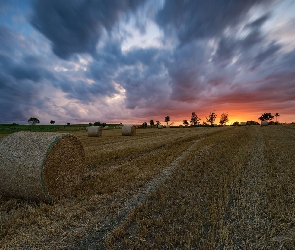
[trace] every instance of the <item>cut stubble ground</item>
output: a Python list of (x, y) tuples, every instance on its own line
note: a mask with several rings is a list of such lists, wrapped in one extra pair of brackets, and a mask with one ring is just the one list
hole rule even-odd
[(74, 132), (85, 146), (87, 170), (81, 187), (76, 192), (75, 197), (60, 200), (52, 205), (15, 199), (0, 198), (0, 248), (39, 249), (160, 249), (172, 248), (177, 249), (295, 249), (295, 225), (294, 217), (295, 178), (294, 161), (295, 149), (294, 145), (295, 129), (291, 126), (248, 126), (243, 127), (148, 130), (138, 130), (135, 137), (121, 137), (118, 131), (105, 131), (102, 137), (88, 139), (86, 132)]

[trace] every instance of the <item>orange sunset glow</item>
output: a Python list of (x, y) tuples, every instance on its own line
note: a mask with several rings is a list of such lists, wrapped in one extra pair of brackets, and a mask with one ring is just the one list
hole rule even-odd
[(108, 123), (128, 123), (141, 124), (155, 119), (164, 123), (164, 117), (168, 115), (175, 124), (181, 124), (184, 119), (190, 120), (191, 113), (195, 112), (203, 123), (206, 116), (213, 111), (217, 114), (216, 123), (219, 123), (221, 113), (229, 113), (229, 125), (236, 121), (256, 121), (264, 112), (279, 113), (278, 121), (282, 123), (290, 123), (295, 121), (295, 32), (295, 2), (290, 0), (278, 1), (220, 1), (216, 0), (202, 1), (149, 0), (143, 1), (69, 1), (65, 2), (53, 1), (0, 1), (0, 108), (1, 114), (0, 123), (15, 123), (26, 124), (30, 117), (37, 117), (41, 124), (48, 124), (52, 119), (58, 124), (88, 123), (98, 121)]

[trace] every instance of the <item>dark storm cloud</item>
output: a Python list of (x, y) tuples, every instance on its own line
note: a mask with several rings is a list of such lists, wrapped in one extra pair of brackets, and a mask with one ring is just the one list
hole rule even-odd
[(275, 55), (280, 49), (281, 47), (281, 45), (277, 43), (273, 42), (267, 46), (267, 48), (260, 52), (255, 58), (255, 63), (261, 63), (267, 59), (268, 58)]
[(52, 0), (50, 1), (35, 1), (33, 9), (34, 12), (31, 19), (31, 24), (52, 42), (53, 52), (62, 59), (68, 59), (72, 54), (79, 53), (84, 53), (95, 54), (96, 46), (104, 31), (111, 32), (113, 28), (119, 20), (120, 16), (136, 10), (138, 6), (142, 5), (145, 1), (123, 0), (110, 0), (92, 1), (80, 0), (66, 1)]
[(44, 67), (44, 62), (40, 61), (39, 58), (29, 55), (25, 55), (26, 51), (23, 51), (23, 47), (18, 38), (9, 28), (0, 25), (0, 91), (0, 111), (3, 121), (8, 121), (28, 119), (27, 115), (40, 97), (39, 96), (40, 90), (42, 87), (42, 79), (47, 78), (53, 80), (55, 79), (54, 75), (45, 68)]
[(173, 60), (168, 66), (169, 75), (171, 79), (170, 83), (171, 89), (172, 87), (171, 99), (186, 102), (190, 102), (196, 100), (199, 96), (202, 85), (200, 82), (200, 74), (202, 66), (202, 62), (205, 58), (204, 57), (202, 46), (198, 45), (194, 43), (190, 43), (176, 50), (173, 55)]
[[(258, 109), (265, 110), (269, 107), (276, 107), (280, 106), (281, 108), (288, 107), (290, 102), (294, 102), (295, 98), (295, 74), (292, 69), (295, 62), (295, 49), (294, 51), (283, 53), (277, 56), (276, 60), (271, 60), (266, 67), (262, 67), (260, 70), (262, 74), (257, 77), (253, 80), (248, 80), (246, 79), (233, 87), (231, 91), (213, 96), (209, 99), (214, 103), (221, 104), (225, 102), (231, 104), (239, 104), (243, 103), (249, 105)], [(274, 44), (273, 43), (274, 49), (265, 49), (271, 51), (277, 51), (280, 47)], [(270, 56), (276, 52), (269, 52)]]
[(166, 67), (167, 63), (171, 57), (171, 53), (165, 50), (151, 49), (135, 49), (125, 54), (122, 58), (123, 66), (115, 80), (125, 89), (126, 101), (126, 107), (130, 109), (147, 107), (154, 107), (159, 105), (160, 103), (168, 98), (169, 93), (167, 68)]
[(197, 1), (193, 0), (183, 1), (168, 1), (165, 1), (165, 3), (162, 10), (160, 10), (156, 18), (158, 24), (164, 31), (166, 35), (176, 32), (181, 44), (184, 44), (193, 40), (201, 38), (215, 37), (220, 36), (226, 27), (233, 27), (240, 22), (254, 5), (268, 1), (256, 0), (219, 0)]
[(246, 26), (251, 28), (253, 29), (260, 28), (261, 28), (261, 27), (271, 16), (271, 14), (269, 13), (267, 13), (265, 14), (259, 18), (255, 20)]

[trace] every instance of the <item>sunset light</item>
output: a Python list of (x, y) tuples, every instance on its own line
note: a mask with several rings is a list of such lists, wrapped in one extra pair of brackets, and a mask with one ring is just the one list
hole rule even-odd
[(280, 113), (279, 122), (290, 123), (295, 121), (295, 75), (294, 71), (295, 59), (295, 2), (291, 0), (277, 1), (220, 1), (216, 0), (202, 1), (157, 1), (153, 0), (139, 1), (65, 1), (13, 1), (5, 0), (0, 2), (0, 123), (27, 123), (28, 117), (38, 117), (41, 124), (48, 124), (53, 119), (57, 124), (72, 123), (86, 123), (98, 121), (109, 123), (132, 123), (141, 124), (152, 119), (164, 122), (164, 117), (169, 115), (173, 123), (180, 124), (194, 112), (204, 121), (206, 116), (215, 110), (218, 122), (222, 113), (229, 113), (229, 125), (236, 121), (256, 121), (265, 112)]

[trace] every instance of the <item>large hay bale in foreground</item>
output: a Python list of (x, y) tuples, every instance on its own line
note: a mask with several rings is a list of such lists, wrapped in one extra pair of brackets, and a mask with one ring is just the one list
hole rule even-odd
[(134, 136), (136, 133), (136, 127), (133, 125), (124, 125), (122, 128), (122, 135), (125, 136)]
[(266, 121), (262, 121), (261, 124), (261, 126), (268, 126), (268, 122)]
[(88, 133), (88, 137), (98, 137), (102, 136), (102, 127), (100, 126), (90, 126), (87, 131)]
[(43, 200), (50, 201), (60, 197), (71, 195), (73, 191), (80, 183), (84, 174), (84, 169), (85, 155), (83, 145), (75, 136), (68, 134), (46, 132), (17, 132), (0, 139), (0, 194), (9, 197), (17, 197), (35, 200)]

